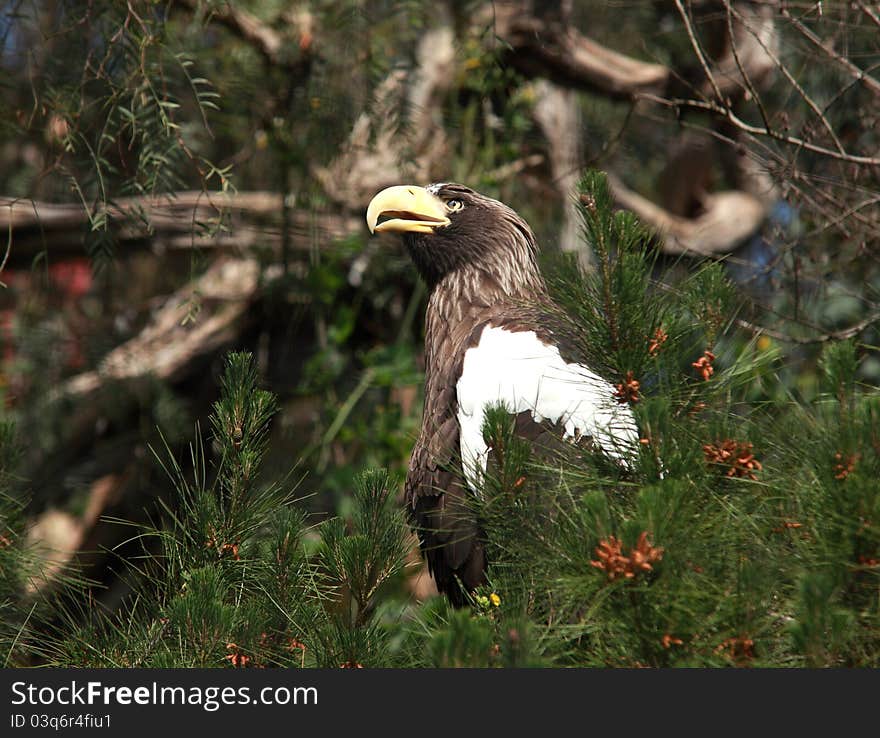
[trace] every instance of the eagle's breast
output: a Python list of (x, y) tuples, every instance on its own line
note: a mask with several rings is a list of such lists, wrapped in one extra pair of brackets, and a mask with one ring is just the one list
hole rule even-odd
[(547, 423), (558, 426), (564, 438), (570, 441), (589, 436), (603, 453), (625, 464), (630, 462), (638, 447), (638, 430), (630, 408), (616, 401), (614, 386), (582, 364), (565, 362), (557, 346), (543, 342), (533, 330), (512, 330), (492, 324), (483, 328), (477, 344), (465, 350), (461, 373), (456, 385), (457, 414), (460, 430), (460, 448), (463, 471), (472, 490), (478, 490), (490, 450), (482, 433), (486, 406), (500, 404), (513, 414), (528, 412), (535, 423)]

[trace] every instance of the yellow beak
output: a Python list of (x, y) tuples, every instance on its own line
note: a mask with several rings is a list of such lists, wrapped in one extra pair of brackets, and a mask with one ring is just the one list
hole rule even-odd
[[(367, 224), (371, 232), (401, 232), (432, 233), (435, 228), (446, 226), (450, 224), (443, 201), (424, 188), (410, 185), (400, 185), (387, 188), (378, 193), (369, 204), (366, 215)], [(391, 218), (378, 223), (382, 215)]]

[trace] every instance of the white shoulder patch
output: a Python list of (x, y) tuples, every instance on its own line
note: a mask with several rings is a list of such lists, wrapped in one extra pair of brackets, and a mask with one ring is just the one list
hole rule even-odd
[(501, 403), (514, 413), (530, 411), (535, 422), (548, 421), (562, 425), (565, 439), (575, 440), (588, 435), (609, 457), (628, 463), (637, 453), (639, 435), (633, 414), (628, 405), (618, 403), (614, 396), (615, 387), (583, 365), (564, 362), (557, 347), (542, 343), (533, 331), (518, 332), (487, 326), (482, 333), (478, 345), (467, 350), (464, 357), (462, 374), (457, 384), (458, 416), (461, 430), (460, 447), (464, 473), (471, 487), (477, 490), (486, 466), (489, 449), (484, 441), (482, 430), (486, 405)]

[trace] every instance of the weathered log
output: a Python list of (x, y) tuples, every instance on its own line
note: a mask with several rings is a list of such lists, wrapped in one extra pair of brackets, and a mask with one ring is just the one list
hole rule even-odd
[(559, 246), (564, 251), (576, 252), (582, 264), (588, 269), (592, 267), (592, 252), (585, 245), (580, 235), (580, 218), (575, 200), (571, 195), (575, 192), (583, 165), (580, 117), (576, 93), (572, 90), (562, 88), (544, 79), (535, 84), (537, 94), (533, 114), (545, 137), (548, 147), (548, 157), (553, 185), (564, 208), (563, 221), (559, 236)]
[(670, 70), (663, 65), (642, 61), (607, 48), (585, 36), (572, 27), (525, 15), (516, 14), (509, 18), (506, 25), (499, 24), (501, 38), (510, 45), (509, 63), (526, 76), (547, 78), (563, 86), (598, 91), (610, 97), (629, 99), (640, 93), (659, 93), (665, 89), (670, 79)]
[(35, 506), (39, 509), (59, 503), (60, 480), (93, 448), (96, 438), (101, 437), (112, 418), (122, 421), (152, 396), (157, 382), (174, 385), (185, 381), (202, 371), (215, 353), (235, 344), (259, 312), (252, 308), (268, 284), (281, 274), (281, 266), (262, 268), (256, 260), (220, 257), (200, 276), (165, 298), (139, 333), (110, 351), (95, 369), (73, 376), (60, 384), (43, 399), (63, 420), (58, 428), (59, 440), (50, 459), (29, 458), (28, 465)]
[[(54, 255), (81, 253), (91, 224), (105, 217), (114, 237), (132, 247), (185, 249), (194, 248), (264, 247), (276, 251), (280, 249), (281, 235), (277, 221), (282, 205), (282, 195), (270, 192), (247, 192), (232, 194), (221, 192), (184, 191), (160, 196), (121, 198), (91, 212), (80, 203), (58, 204), (0, 196), (0, 233), (6, 233), (9, 250), (9, 263), (20, 263), (47, 249)], [(308, 252), (318, 243), (331, 243), (358, 233), (363, 227), (362, 219), (354, 215), (314, 212), (294, 207), (290, 211), (289, 242), (294, 250)]]
[[(59, 577), (81, 551), (80, 559), (100, 556), (98, 542), (92, 539), (102, 516), (118, 502), (133, 475), (134, 464), (130, 462), (119, 471), (107, 474), (93, 481), (89, 488), (86, 509), (79, 515), (54, 507), (49, 507), (38, 515), (28, 528), (27, 538), (31, 553), (41, 563), (33, 568), (39, 574), (29, 578), (25, 590), (30, 594), (46, 590), (57, 582)], [(114, 543), (130, 533), (120, 530), (117, 534)]]
[[(106, 384), (149, 377), (171, 381), (177, 380), (192, 365), (195, 358), (212, 352), (231, 341), (240, 333), (247, 318), (248, 309), (258, 294), (267, 275), (253, 259), (220, 259), (193, 283), (185, 286), (167, 298), (140, 333), (108, 353), (96, 369), (74, 376), (62, 384), (58, 390), (59, 398), (81, 402)], [(198, 315), (190, 320), (195, 302), (198, 307)], [(268, 276), (276, 274), (280, 268), (272, 267)]]
[(662, 237), (661, 250), (666, 253), (676, 255), (716, 256), (732, 252), (747, 238), (759, 230), (767, 216), (769, 204), (750, 194), (740, 191), (724, 191), (705, 195), (702, 200), (703, 211), (693, 218), (677, 216), (627, 188), (616, 177), (608, 176), (615, 200), (620, 207), (630, 210)]

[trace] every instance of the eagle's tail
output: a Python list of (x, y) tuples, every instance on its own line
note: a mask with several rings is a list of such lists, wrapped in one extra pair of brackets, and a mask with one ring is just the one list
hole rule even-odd
[(478, 587), (486, 583), (487, 558), (484, 533), (475, 519), (473, 511), (453, 494), (448, 494), (445, 499), (438, 497), (420, 500), (415, 509), (412, 522), (418, 533), (422, 550), (438, 589), (456, 607), (465, 606), (471, 593)]
[[(470, 596), (476, 588), (486, 583), (486, 563), (485, 547), (482, 541), (475, 539), (468, 555), (458, 568), (452, 569), (445, 564), (433, 568), (433, 574), (439, 591), (445, 595), (454, 607), (459, 608), (468, 605)], [(429, 554), (428, 559), (430, 563), (432, 557)]]

